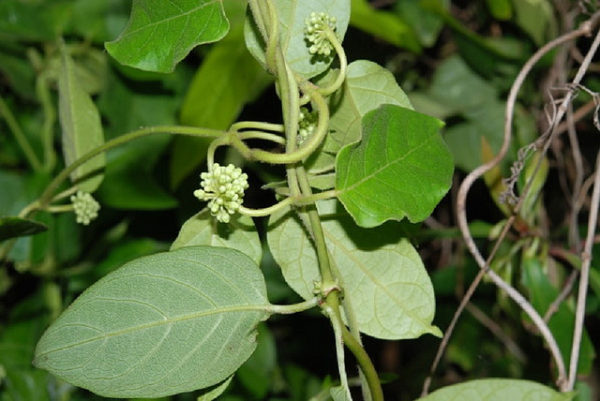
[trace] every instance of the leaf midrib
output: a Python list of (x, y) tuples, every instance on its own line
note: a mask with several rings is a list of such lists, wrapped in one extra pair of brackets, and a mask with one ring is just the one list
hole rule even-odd
[[(110, 332), (100, 335), (75, 343), (70, 344), (65, 346), (49, 350), (36, 356), (36, 360), (48, 354), (79, 346), (96, 341), (128, 334), (136, 331), (140, 331), (169, 324), (173, 324), (185, 321), (226, 313), (254, 311), (267, 313), (269, 309), (269, 304), (262, 305), (237, 305), (226, 307), (217, 308), (209, 310), (185, 314), (165, 319)], [(59, 325), (57, 328), (60, 329), (71, 326), (83, 326), (78, 323)]]

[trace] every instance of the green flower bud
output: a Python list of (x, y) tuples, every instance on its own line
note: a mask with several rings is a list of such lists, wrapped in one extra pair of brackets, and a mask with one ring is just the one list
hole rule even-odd
[(300, 110), (298, 127), (299, 127), (297, 139), (298, 144), (301, 145), (306, 139), (310, 137), (316, 128), (317, 124), (318, 115), (316, 111), (310, 111), (305, 107), (301, 107)]
[(243, 202), (244, 191), (248, 188), (247, 176), (240, 168), (236, 168), (232, 163), (227, 166), (221, 166), (215, 162), (209, 169), (209, 171), (201, 174), (201, 189), (194, 191), (194, 196), (203, 201), (209, 201), (207, 206), (211, 213), (218, 221), (226, 223), (230, 221), (230, 215), (235, 214)]
[(76, 194), (71, 196), (70, 199), (73, 206), (74, 211), (76, 215), (76, 222), (84, 225), (88, 225), (93, 220), (97, 218), (100, 208), (100, 204), (92, 197), (90, 193), (79, 191)]
[(333, 50), (333, 46), (327, 37), (326, 32), (328, 29), (335, 33), (336, 27), (336, 18), (323, 12), (315, 13), (317, 12), (312, 12), (309, 17), (305, 21), (305, 37), (310, 44), (309, 51), (311, 54), (324, 56), (326, 57), (330, 56)]

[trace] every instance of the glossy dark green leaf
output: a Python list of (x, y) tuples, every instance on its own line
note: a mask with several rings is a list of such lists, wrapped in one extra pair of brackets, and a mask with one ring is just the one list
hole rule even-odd
[(565, 401), (571, 400), (574, 396), (574, 392), (564, 393), (560, 393), (551, 388), (535, 382), (522, 380), (506, 379), (480, 379), (444, 387), (423, 398), (419, 398), (420, 401), (446, 401), (451, 400), (474, 401)]
[(44, 225), (33, 220), (16, 217), (0, 217), (0, 242), (10, 238), (33, 235), (47, 230), (47, 226)]
[(374, 227), (390, 219), (399, 220), (406, 216), (413, 222), (421, 221), (428, 217), (450, 187), (453, 170), (453, 164), (451, 155), (438, 132), (444, 123), (436, 119), (396, 105), (384, 105), (364, 115), (362, 125), (362, 139), (360, 143), (348, 145), (339, 152), (336, 163), (336, 185), (337, 195), (356, 222), (363, 227)]
[[(64, 44), (61, 48), (61, 68), (59, 76), (59, 113), (62, 130), (62, 145), (65, 162), (68, 166), (85, 154), (104, 143), (103, 131), (99, 113), (94, 103), (87, 92), (83, 88), (75, 71), (75, 66)], [(89, 160), (71, 174), (71, 180), (77, 183), (80, 189), (87, 192), (92, 192), (96, 190), (102, 181), (103, 177), (102, 171), (106, 163), (105, 154), (100, 154)]]
[(105, 46), (110, 54), (121, 63), (144, 70), (162, 72), (171, 72), (177, 63), (183, 59), (195, 46), (220, 40), (228, 31), (229, 25), (220, 0), (134, 0), (128, 25), (118, 38), (111, 42), (107, 42)]
[(268, 304), (264, 279), (257, 265), (237, 250), (209, 247), (188, 247), (140, 258), (128, 263), (90, 287), (52, 324), (39, 341), (35, 353), (34, 364), (73, 384), (104, 396), (125, 398), (140, 397), (159, 397), (208, 387), (224, 381), (250, 356), (256, 347), (255, 332), (256, 325), (267, 316), (265, 310)]

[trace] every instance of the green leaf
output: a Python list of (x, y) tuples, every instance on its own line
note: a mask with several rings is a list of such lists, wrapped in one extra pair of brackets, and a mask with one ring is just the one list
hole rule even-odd
[(428, 217), (450, 187), (453, 170), (452, 157), (438, 132), (443, 123), (436, 119), (396, 105), (384, 105), (364, 115), (362, 124), (363, 136), (361, 143), (344, 147), (338, 154), (336, 165), (336, 185), (337, 195), (357, 223), (364, 227), (374, 227), (390, 219), (400, 220), (406, 215), (411, 222), (421, 221)]
[[(324, 12), (336, 18), (336, 34), (340, 42), (342, 42), (350, 19), (350, 0), (274, 0), (272, 3), (275, 7), (279, 23), (279, 37), (282, 50), (290, 68), (295, 72), (305, 78), (311, 78), (325, 71), (335, 58), (331, 57), (327, 58), (316, 57), (309, 52), (309, 47), (304, 36), (305, 22), (311, 12)], [(244, 30), (246, 45), (251, 54), (264, 66), (266, 64), (265, 59), (264, 41), (250, 13)]]
[[(525, 258), (523, 262), (521, 279), (524, 287), (528, 289), (530, 301), (535, 309), (541, 314), (545, 314), (550, 305), (559, 295), (560, 291), (552, 285), (547, 274), (543, 269), (542, 261), (537, 258)], [(550, 329), (556, 340), (565, 361), (568, 366), (573, 339), (573, 331), (575, 320), (575, 313), (572, 307), (566, 302), (562, 302), (559, 307), (558, 311), (552, 316), (548, 323)], [(578, 373), (584, 375), (589, 374), (592, 368), (595, 355), (595, 351), (589, 335), (584, 327), (578, 363)]]
[[(103, 144), (104, 138), (99, 112), (92, 100), (82, 87), (75, 72), (75, 66), (65, 46), (61, 45), (61, 68), (58, 85), (59, 99), (59, 113), (62, 130), (62, 145), (66, 166), (71, 164), (85, 154)], [(101, 172), (106, 163), (104, 154), (100, 154), (91, 159), (71, 173), (71, 180), (78, 183), (80, 189), (90, 193), (96, 190), (104, 178)]]
[(375, 63), (365, 60), (358, 60), (349, 64), (343, 89), (338, 96), (334, 95), (330, 102), (333, 106), (332, 114), (329, 127), (332, 132), (326, 137), (322, 150), (309, 159), (308, 163), (310, 170), (322, 171), (332, 169), (335, 163), (335, 155), (343, 146), (359, 141), (361, 137), (361, 119), (368, 112), (384, 104), (393, 104), (412, 109), (412, 105), (404, 92), (397, 83), (391, 72)]
[(10, 238), (13, 238), (32, 235), (48, 230), (47, 226), (36, 221), (17, 217), (0, 217), (0, 242)]
[(516, 16), (516, 24), (533, 39), (537, 46), (541, 46), (547, 39), (556, 36), (557, 25), (554, 19), (554, 13), (552, 3), (546, 0), (513, 0), (513, 3)]
[(402, 47), (414, 52), (419, 52), (421, 47), (415, 33), (409, 25), (396, 15), (390, 12), (376, 10), (370, 6), (369, 2), (365, 0), (352, 0), (351, 7), (351, 25), (376, 37), (382, 39), (395, 46)]
[(255, 263), (237, 250), (209, 247), (187, 247), (181, 249), (140, 258), (128, 263), (87, 289), (46, 331), (37, 345), (34, 362), (37, 367), (47, 370), (65, 381), (107, 397), (159, 397), (212, 386), (228, 378), (252, 353), (256, 347), (255, 326), (266, 317), (265, 309), (268, 304), (264, 279)]
[[(358, 228), (335, 200), (318, 202), (317, 207), (321, 216), (325, 239), (332, 263), (341, 279), (345, 297), (349, 298), (358, 322), (360, 332), (379, 338), (390, 339), (402, 339), (415, 338), (425, 333), (441, 335), (439, 329), (431, 324), (435, 310), (435, 301), (432, 286), (428, 275), (417, 252), (409, 242), (401, 237), (397, 222), (390, 222), (375, 229)], [(281, 267), (286, 282), (301, 296), (306, 299), (312, 298), (314, 283), (319, 281), (318, 261), (315, 250), (300, 221), (293, 212), (275, 214), (271, 219), (267, 239), (274, 258)]]
[(481, 379), (449, 386), (442, 388), (418, 400), (425, 401), (445, 401), (450, 400), (473, 401), (568, 401), (574, 397), (574, 393), (560, 393), (550, 388), (538, 383), (524, 380), (506, 379)]
[(217, 398), (224, 393), (227, 388), (233, 379), (233, 375), (227, 379), (220, 384), (209, 390), (205, 392), (201, 395), (197, 397), (197, 401), (211, 401)]
[(184, 223), (177, 237), (171, 247), (171, 251), (184, 247), (201, 245), (223, 247), (236, 249), (250, 257), (255, 263), (259, 264), (262, 257), (262, 249), (259, 237), (252, 219), (246, 216), (240, 216), (234, 219), (228, 224), (220, 224), (210, 215), (210, 211), (206, 208), (193, 216)]
[[(395, 8), (403, 20), (413, 29), (421, 44), (425, 47), (430, 47), (434, 45), (443, 27), (443, 19), (438, 15), (425, 8), (420, 1), (400, 1), (396, 3)], [(444, 1), (445, 5), (450, 2)]]
[(172, 72), (176, 65), (197, 45), (218, 41), (223, 38), (229, 29), (229, 24), (224, 12), (221, 0), (133, 0), (131, 16), (127, 26), (117, 39), (105, 44), (107, 51), (120, 63), (143, 70), (167, 73)]
[(334, 401), (351, 401), (351, 398), (348, 397), (348, 390), (342, 386), (337, 386), (330, 388), (330, 394), (333, 400)]
[[(248, 52), (243, 42), (243, 27), (241, 26), (230, 32), (228, 36), (212, 48), (197, 71), (189, 87), (181, 108), (180, 120), (183, 124), (218, 129), (228, 129), (238, 116), (245, 104), (255, 99), (273, 81), (272, 77), (255, 61)], [(206, 154), (207, 145), (213, 139), (203, 139), (187, 137), (178, 137), (175, 141), (171, 161), (171, 180), (173, 187), (177, 187), (204, 159), (198, 155)]]
[[(502, 20), (509, 20), (512, 16), (512, 7), (511, 0), (486, 0), (486, 4), (490, 12), (495, 19)], [(534, 21), (530, 20), (530, 24)]]
[(236, 377), (240, 382), (252, 395), (252, 399), (265, 399), (265, 397), (273, 386), (275, 370), (277, 366), (277, 356), (275, 339), (273, 335), (265, 324), (258, 325), (258, 342), (256, 350), (253, 354), (240, 368), (236, 373)]

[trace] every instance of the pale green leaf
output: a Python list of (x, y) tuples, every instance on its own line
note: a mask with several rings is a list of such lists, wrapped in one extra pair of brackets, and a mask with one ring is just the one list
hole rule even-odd
[[(312, 12), (324, 12), (336, 18), (336, 33), (340, 43), (343, 39), (350, 19), (350, 0), (274, 0), (272, 3), (275, 7), (279, 23), (280, 42), (284, 55), (288, 64), (293, 71), (305, 78), (311, 78), (325, 71), (335, 58), (331, 57), (327, 58), (316, 57), (309, 52), (309, 46), (304, 36), (305, 21)], [(264, 41), (253, 20), (249, 17), (245, 27), (245, 34), (246, 44), (250, 52), (261, 64), (265, 65)]]
[(446, 401), (451, 400), (474, 401), (568, 401), (574, 398), (574, 393), (560, 393), (550, 388), (538, 383), (524, 380), (506, 379), (482, 379), (448, 386), (440, 389), (425, 397), (418, 399), (421, 401)]
[[(75, 66), (64, 44), (61, 48), (61, 66), (58, 83), (60, 124), (62, 129), (62, 146), (66, 165), (71, 164), (85, 154), (104, 143), (103, 131), (99, 113), (90, 96), (86, 93), (78, 79)], [(96, 190), (102, 181), (103, 177), (101, 173), (106, 163), (104, 153), (91, 159), (71, 173), (71, 179), (76, 182), (81, 190), (91, 193)]]
[(438, 132), (443, 123), (436, 119), (396, 105), (384, 105), (364, 115), (362, 126), (362, 142), (348, 145), (339, 152), (336, 164), (336, 188), (338, 197), (359, 225), (365, 227), (376, 226), (390, 219), (401, 220), (405, 215), (413, 222), (422, 221), (430, 215), (434, 208), (450, 188), (453, 170), (452, 157)]
[[(358, 322), (358, 327), (361, 332), (378, 338), (393, 339), (415, 338), (426, 333), (440, 335), (439, 329), (431, 324), (435, 310), (435, 302), (433, 290), (429, 277), (416, 250), (407, 240), (401, 238), (398, 222), (391, 222), (375, 229), (364, 229), (356, 226), (335, 199), (317, 203), (322, 222), (326, 244), (333, 263), (341, 279), (345, 297), (349, 298)], [(319, 281), (318, 262), (315, 249), (300, 221), (293, 212), (274, 215), (270, 222), (267, 239), (274, 258), (281, 267), (286, 282), (300, 295), (306, 299), (313, 297), (314, 282)]]
[(208, 391), (197, 397), (197, 401), (211, 401), (217, 398), (224, 393), (227, 388), (233, 379), (233, 375), (227, 379), (220, 384), (216, 386)]
[(177, 237), (171, 247), (171, 251), (184, 247), (201, 245), (223, 247), (237, 249), (251, 258), (255, 263), (259, 264), (262, 257), (262, 250), (259, 237), (252, 219), (242, 215), (233, 219), (229, 224), (220, 224), (211, 215), (209, 210), (205, 208), (201, 211), (190, 218), (183, 224)]
[(348, 395), (348, 390), (342, 386), (337, 386), (330, 388), (330, 394), (333, 400), (334, 401), (351, 401), (351, 399)]
[(541, 46), (547, 39), (556, 36), (557, 24), (554, 18), (553, 4), (547, 0), (513, 0), (514, 9), (516, 16), (516, 24), (533, 39), (537, 46)]
[(335, 161), (335, 154), (345, 145), (359, 141), (361, 137), (361, 119), (368, 112), (384, 104), (393, 104), (411, 109), (413, 108), (407, 96), (397, 83), (392, 73), (375, 63), (367, 60), (358, 60), (349, 64), (343, 90), (331, 98), (332, 112), (329, 128), (332, 132), (326, 138), (321, 152), (307, 162), (311, 170), (321, 171), (325, 169), (333, 168)]
[(224, 12), (221, 0), (134, 0), (128, 25), (118, 38), (104, 45), (110, 54), (122, 64), (144, 70), (168, 73), (174, 70), (175, 65), (185, 57), (195, 46), (220, 40), (229, 31), (229, 24)]
[(111, 273), (86, 290), (46, 331), (37, 345), (34, 362), (37, 367), (47, 370), (65, 381), (104, 396), (125, 398), (142, 397), (159, 397), (208, 387), (226, 380), (255, 350), (256, 325), (266, 317), (265, 309), (268, 304), (264, 279), (257, 265), (245, 255), (233, 249), (206, 247), (187, 247), (177, 250), (139, 258)]

